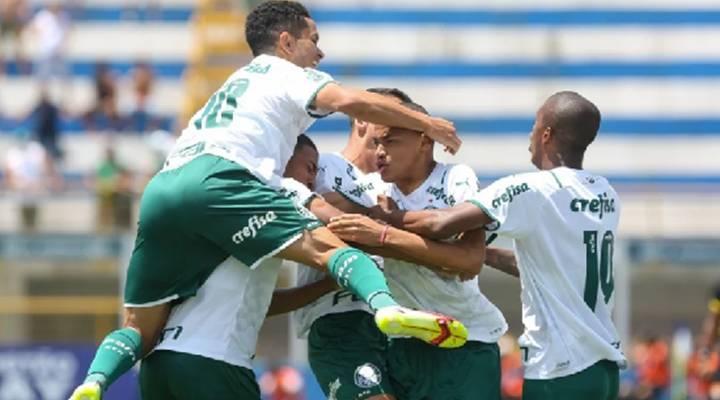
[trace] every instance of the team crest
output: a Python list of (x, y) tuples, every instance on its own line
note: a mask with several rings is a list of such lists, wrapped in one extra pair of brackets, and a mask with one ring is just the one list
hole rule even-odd
[(367, 363), (360, 366), (355, 370), (354, 379), (355, 385), (361, 388), (369, 388), (377, 386), (382, 382), (382, 376), (380, 370), (376, 366), (371, 363)]

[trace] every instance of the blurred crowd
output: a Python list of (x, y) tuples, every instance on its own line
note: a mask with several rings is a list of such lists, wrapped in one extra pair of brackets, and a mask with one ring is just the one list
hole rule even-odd
[[(637, 338), (626, 348), (629, 364), (620, 374), (620, 400), (669, 400), (673, 399), (702, 400), (713, 400), (720, 399), (720, 354), (717, 348), (710, 352), (705, 352), (698, 345), (688, 358), (680, 360), (680, 368), (674, 372), (672, 366), (670, 340), (653, 336), (649, 336), (642, 338)], [(508, 335), (502, 338), (500, 342), (502, 358), (502, 392), (504, 400), (518, 400), (522, 398), (522, 386), (523, 382), (521, 352), (514, 338)], [(673, 384), (682, 385), (673, 392)], [(678, 397), (672, 393), (681, 393)]]
[[(93, 76), (93, 101), (84, 109), (74, 109), (66, 104), (73, 94), (71, 65), (66, 58), (67, 43), (72, 33), (73, 17), (84, 11), (78, 1), (50, 0), (35, 4), (24, 0), (0, 0), (0, 78), (31, 78), (38, 97), (34, 105), (20, 114), (11, 114), (0, 106), (0, 132), (7, 140), (1, 167), (0, 188), (18, 199), (21, 225), (24, 230), (33, 232), (37, 227), (38, 208), (44, 197), (74, 188), (94, 191), (98, 199), (98, 225), (101, 230), (131, 228), (133, 199), (144, 184), (145, 176), (138, 176), (120, 162), (113, 148), (112, 138), (121, 135), (149, 135), (153, 132), (171, 130), (169, 121), (151, 110), (151, 99), (154, 93), (155, 77), (152, 64), (138, 60), (129, 71), (121, 73), (110, 64), (102, 61), (95, 62)], [(87, 176), (69, 178), (64, 168), (64, 151), (61, 138), (69, 130), (108, 137), (105, 155)], [(154, 0), (126, 1), (123, 18), (141, 19), (161, 10)], [(118, 103), (120, 86), (127, 99), (128, 88), (132, 92), (131, 99), (120, 107)]]

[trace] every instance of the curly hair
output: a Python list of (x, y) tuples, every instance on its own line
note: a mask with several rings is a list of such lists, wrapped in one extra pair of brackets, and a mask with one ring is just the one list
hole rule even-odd
[(309, 11), (299, 2), (283, 0), (270, 0), (259, 5), (251, 11), (247, 18), (245, 28), (246, 39), (254, 56), (260, 55), (269, 51), (275, 46), (279, 37), (282, 32), (288, 32), (296, 37), (300, 36), (302, 32), (308, 25), (305, 18), (311, 18)]

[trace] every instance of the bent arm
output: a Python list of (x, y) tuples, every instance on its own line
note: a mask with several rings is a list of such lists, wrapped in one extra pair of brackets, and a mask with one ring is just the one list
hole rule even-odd
[(296, 310), (309, 304), (326, 294), (338, 289), (336, 282), (332, 279), (327, 277), (313, 283), (303, 286), (285, 289), (276, 289), (273, 293), (272, 299), (266, 316), (282, 314)]
[(451, 243), (440, 242), (424, 238), (414, 233), (391, 227), (387, 232), (386, 238), (383, 246), (388, 249), (403, 256), (402, 258), (409, 259), (414, 263), (440, 269), (451, 272), (463, 273), (475, 275), (480, 273), (485, 259), (485, 232), (481, 230), (475, 230), (464, 233), (458, 241)]
[(400, 127), (420, 132), (427, 130), (431, 125), (429, 116), (410, 109), (386, 97), (375, 93), (344, 87), (333, 82), (324, 86), (317, 94), (315, 98), (315, 107), (321, 109), (335, 112), (338, 111), (361, 120), (382, 125)]
[(513, 251), (506, 249), (488, 247), (486, 250), (485, 260), (485, 264), (514, 277), (519, 277), (519, 272), (515, 255)]
[(416, 233), (423, 236), (436, 239), (448, 238), (460, 233), (482, 228), (493, 221), (481, 208), (469, 202), (465, 202), (450, 208), (419, 211), (394, 211), (389, 213), (374, 209), (372, 216), (381, 219), (398, 228)]

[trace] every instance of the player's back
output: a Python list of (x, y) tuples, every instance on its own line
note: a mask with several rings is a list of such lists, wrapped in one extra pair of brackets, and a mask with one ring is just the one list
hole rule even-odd
[(605, 178), (585, 171), (561, 167), (554, 170), (518, 175), (502, 180), (505, 190), (496, 191), (490, 210), (516, 203), (499, 221), (504, 221), (498, 231), (506, 230), (515, 241), (515, 250), (521, 275), (523, 308), (524, 334), (520, 341), (524, 351), (526, 366), (526, 379), (547, 379), (569, 375), (584, 369), (604, 358), (620, 362), (625, 360), (619, 348), (619, 339), (611, 318), (613, 304), (614, 284), (612, 257), (620, 210), (620, 201), (615, 191)]
[(297, 136), (304, 132), (317, 118), (328, 114), (312, 108), (315, 93), (325, 84), (333, 80), (330, 76), (312, 69), (303, 69), (283, 59), (268, 55), (260, 55), (247, 65), (234, 72), (221, 87), (212, 95), (203, 108), (196, 112), (184, 130), (168, 160), (169, 166), (180, 165), (199, 154), (208, 153), (232, 160), (244, 166), (261, 179), (268, 181), (275, 177), (280, 177), (297, 141)]

